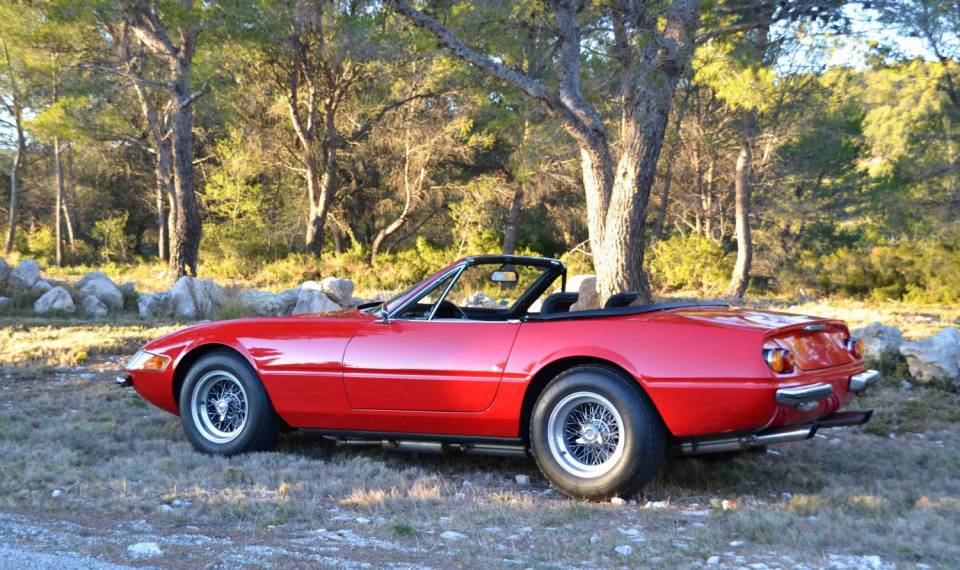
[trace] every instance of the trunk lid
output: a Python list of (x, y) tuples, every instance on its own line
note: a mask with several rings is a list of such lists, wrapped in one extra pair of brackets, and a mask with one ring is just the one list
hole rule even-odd
[(844, 340), (850, 336), (847, 327), (842, 321), (780, 312), (726, 307), (691, 307), (652, 313), (648, 318), (655, 320), (677, 320), (694, 321), (705, 326), (739, 329), (751, 329), (763, 333), (765, 347), (777, 346), (790, 350), (799, 369), (813, 371), (852, 363), (854, 359), (844, 346)]

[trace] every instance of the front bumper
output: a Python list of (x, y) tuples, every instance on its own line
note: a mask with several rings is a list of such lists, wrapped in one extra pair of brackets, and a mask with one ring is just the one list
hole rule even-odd
[(125, 372), (115, 378), (115, 382), (118, 387), (123, 388), (128, 388), (133, 386), (133, 379), (131, 374)]

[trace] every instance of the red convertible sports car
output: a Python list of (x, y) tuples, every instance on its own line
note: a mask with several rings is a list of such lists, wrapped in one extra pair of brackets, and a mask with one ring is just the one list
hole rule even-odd
[(633, 494), (656, 474), (669, 450), (686, 454), (722, 453), (812, 437), (818, 428), (863, 424), (872, 411), (837, 411), (853, 396), (880, 379), (877, 371), (864, 371), (861, 344), (841, 321), (731, 307), (718, 302), (677, 302), (634, 306), (635, 293), (615, 294), (602, 309), (572, 310), (578, 294), (565, 292), (566, 267), (552, 259), (497, 255), (468, 257), (449, 266), (391, 300), (332, 313), (200, 323), (149, 343), (129, 361), (120, 383), (133, 386), (147, 401), (180, 416), (187, 438), (201, 452), (225, 455), (271, 448), (282, 429), (312, 430), (346, 443), (376, 443), (395, 448), (496, 454), (531, 453), (549, 481), (571, 496), (596, 499)]

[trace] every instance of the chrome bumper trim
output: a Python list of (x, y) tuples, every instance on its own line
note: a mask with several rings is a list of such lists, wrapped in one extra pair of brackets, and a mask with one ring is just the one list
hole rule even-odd
[(778, 428), (757, 433), (737, 437), (721, 436), (689, 440), (680, 443), (680, 452), (686, 455), (700, 455), (743, 450), (758, 446), (806, 440), (812, 438), (816, 432), (818, 426), (812, 423), (806, 425)]
[(823, 400), (831, 396), (833, 392), (832, 385), (825, 383), (810, 384), (786, 388), (781, 388), (776, 391), (776, 401), (781, 404), (790, 405), (796, 405)]
[(129, 374), (123, 374), (115, 378), (115, 383), (118, 387), (123, 388), (133, 387), (132, 376)]
[(849, 383), (849, 391), (856, 393), (861, 393), (881, 379), (881, 375), (879, 371), (875, 370), (866, 370), (864, 372), (851, 376)]

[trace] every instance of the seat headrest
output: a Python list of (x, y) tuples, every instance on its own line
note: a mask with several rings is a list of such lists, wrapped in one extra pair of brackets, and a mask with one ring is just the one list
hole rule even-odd
[(605, 303), (604, 308), (623, 307), (630, 306), (637, 298), (639, 294), (635, 291), (629, 291), (616, 294), (610, 297)]
[(565, 312), (569, 311), (570, 307), (578, 301), (578, 293), (574, 292), (558, 292), (550, 295), (544, 300), (541, 306), (540, 313), (545, 314)]

